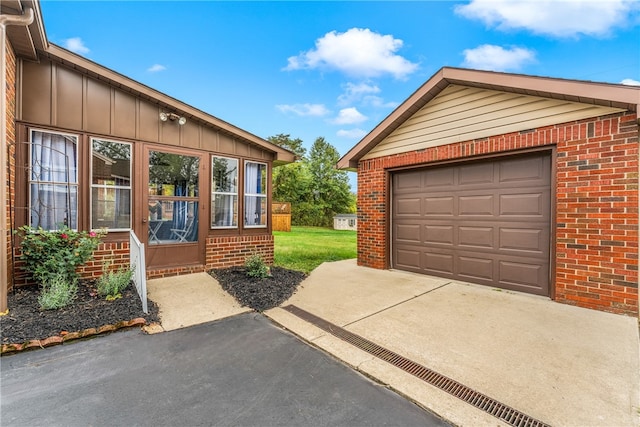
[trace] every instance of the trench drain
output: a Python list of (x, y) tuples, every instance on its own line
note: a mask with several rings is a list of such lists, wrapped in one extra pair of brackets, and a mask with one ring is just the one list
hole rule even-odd
[(454, 380), (421, 365), (342, 328), (293, 305), (281, 307), (294, 315), (371, 354), (454, 396), (479, 409), (515, 427), (550, 427), (546, 423), (529, 416), (494, 399), (470, 388)]

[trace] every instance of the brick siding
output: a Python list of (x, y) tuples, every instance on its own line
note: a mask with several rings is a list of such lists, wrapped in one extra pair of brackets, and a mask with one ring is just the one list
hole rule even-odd
[(389, 191), (387, 177), (387, 169), (429, 164), (440, 161), (462, 159), (473, 156), (555, 145), (557, 158), (555, 204), (556, 213), (555, 256), (555, 301), (610, 312), (638, 316), (638, 140), (639, 130), (636, 114), (622, 113), (613, 115), (518, 132), (360, 161), (358, 167), (358, 264), (378, 269), (389, 268), (387, 208)]
[[(257, 253), (263, 256), (266, 264), (271, 265), (274, 259), (274, 240), (272, 235), (258, 235), (254, 236), (238, 236), (216, 237), (209, 236), (206, 241), (206, 265), (191, 265), (147, 270), (147, 279), (175, 276), (206, 271), (213, 269), (242, 265), (248, 256)], [(129, 266), (129, 241), (125, 242), (116, 242), (102, 243), (94, 253), (94, 258), (78, 270), (82, 278), (91, 279), (99, 277), (102, 273), (103, 264), (109, 263), (111, 270)], [(16, 285), (28, 285), (29, 281), (25, 272), (20, 269), (20, 262), (17, 262)], [(19, 249), (15, 255), (19, 256)]]

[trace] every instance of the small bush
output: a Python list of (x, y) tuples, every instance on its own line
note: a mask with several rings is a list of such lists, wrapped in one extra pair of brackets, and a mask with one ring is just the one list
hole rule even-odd
[(249, 277), (262, 279), (270, 276), (269, 267), (265, 264), (264, 260), (261, 255), (255, 254), (246, 258), (245, 263), (246, 273)]
[(69, 280), (64, 273), (60, 273), (43, 283), (43, 286), (38, 299), (41, 309), (46, 310), (60, 309), (70, 304), (76, 297), (78, 289), (77, 282), (75, 279)]
[(41, 228), (35, 228), (23, 225), (17, 232), (22, 238), (20, 259), (24, 262), (24, 269), (40, 284), (51, 282), (61, 275), (69, 282), (73, 282), (77, 280), (76, 268), (84, 264), (93, 257), (93, 253), (99, 245), (101, 239), (107, 231), (75, 231), (66, 226), (61, 226), (60, 230), (54, 231), (48, 231)]
[(116, 299), (120, 294), (130, 283), (133, 276), (133, 269), (129, 268), (123, 268), (113, 271), (108, 271), (108, 265), (107, 263), (103, 269), (103, 274), (97, 281), (97, 289), (100, 296), (107, 297), (107, 299)]

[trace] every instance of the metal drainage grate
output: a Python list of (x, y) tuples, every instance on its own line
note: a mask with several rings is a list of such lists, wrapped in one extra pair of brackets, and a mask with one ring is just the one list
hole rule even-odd
[(462, 400), (481, 410), (486, 412), (513, 426), (520, 427), (549, 427), (547, 424), (495, 400), (456, 381), (410, 360), (394, 352), (384, 348), (366, 339), (329, 322), (293, 305), (283, 306), (283, 309), (349, 343), (389, 363)]

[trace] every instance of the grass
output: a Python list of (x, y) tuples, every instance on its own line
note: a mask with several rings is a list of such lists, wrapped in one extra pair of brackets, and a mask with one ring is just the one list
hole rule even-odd
[(356, 232), (347, 230), (335, 230), (328, 228), (293, 226), (291, 232), (274, 231), (275, 244), (274, 265), (293, 270), (301, 271), (307, 274), (324, 262), (357, 258)]

